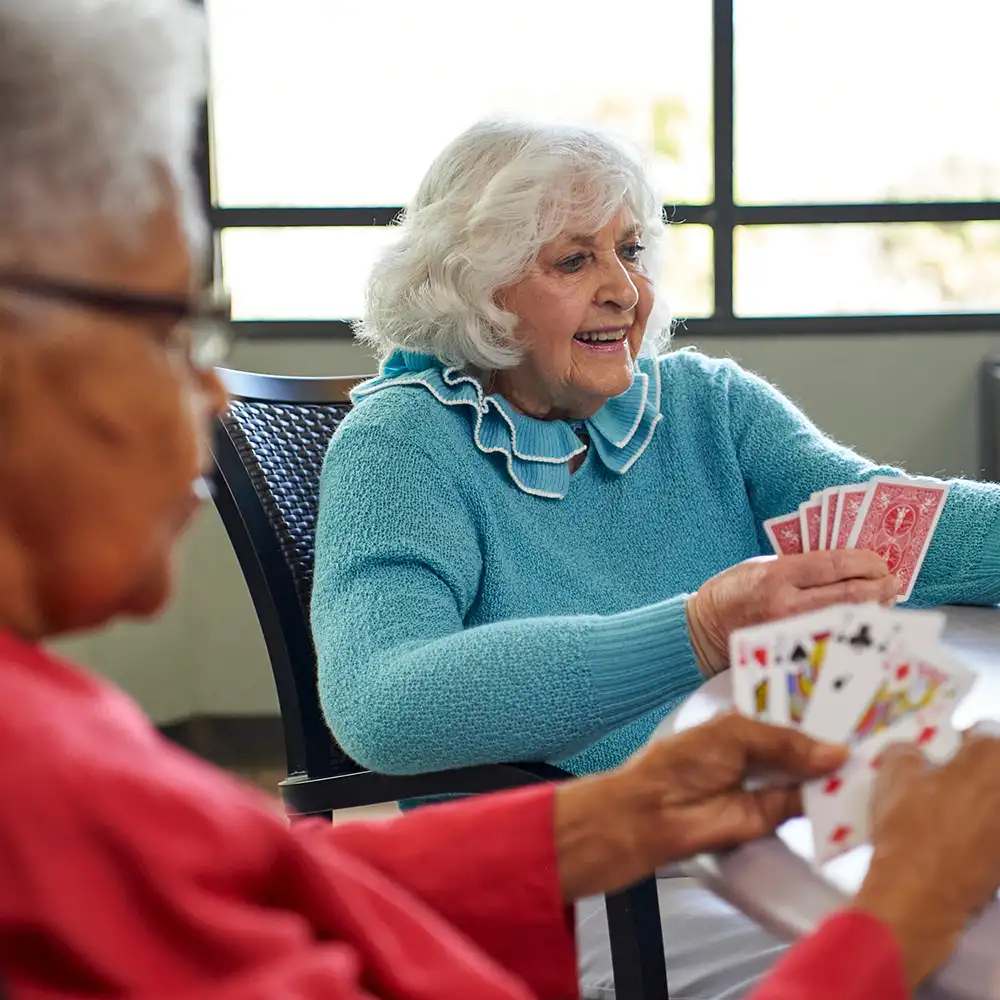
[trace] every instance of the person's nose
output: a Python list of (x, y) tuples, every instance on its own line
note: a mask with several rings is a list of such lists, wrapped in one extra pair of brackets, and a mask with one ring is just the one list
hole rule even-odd
[(617, 254), (613, 253), (604, 259), (602, 270), (602, 281), (597, 293), (596, 304), (605, 307), (612, 307), (621, 312), (631, 312), (639, 302), (639, 293), (633, 280)]

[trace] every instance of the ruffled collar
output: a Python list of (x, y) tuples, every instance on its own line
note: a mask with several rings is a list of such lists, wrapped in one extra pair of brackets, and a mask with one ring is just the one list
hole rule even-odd
[[(473, 422), (473, 440), (483, 454), (503, 454), (509, 476), (517, 487), (528, 494), (553, 499), (564, 499), (570, 486), (570, 460), (587, 449), (567, 421), (543, 421), (517, 412), (499, 394), (487, 394), (478, 380), (455, 366), (446, 366), (433, 355), (397, 350), (384, 361), (379, 375), (356, 386), (350, 396), (355, 401), (392, 386), (422, 386), (444, 405), (466, 407)], [(584, 422), (592, 447), (606, 468), (616, 474), (625, 474), (646, 449), (661, 418), (659, 365), (656, 358), (639, 356), (632, 387), (610, 400), (593, 416)]]

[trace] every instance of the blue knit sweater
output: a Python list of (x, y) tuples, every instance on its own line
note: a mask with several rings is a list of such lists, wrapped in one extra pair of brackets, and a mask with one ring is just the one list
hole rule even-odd
[[(712, 575), (744, 559), (770, 552), (761, 522), (794, 509), (814, 491), (900, 470), (875, 465), (826, 437), (775, 388), (733, 363), (685, 351), (648, 361), (661, 386), (619, 416), (627, 424), (636, 405), (646, 410), (643, 448), (615, 449), (615, 426), (592, 426), (592, 446), (575, 474), (556, 460), (575, 438), (566, 424), (519, 416), (465, 378), (453, 385), (389, 384), (360, 399), (331, 442), (323, 474), (312, 613), (322, 701), (331, 730), (346, 752), (364, 765), (389, 773), (410, 773), (486, 762), (545, 759), (581, 774), (614, 766), (639, 747), (671, 706), (701, 683), (686, 628), (684, 598)], [(1000, 602), (1000, 487), (955, 481), (912, 600), (915, 605)]]

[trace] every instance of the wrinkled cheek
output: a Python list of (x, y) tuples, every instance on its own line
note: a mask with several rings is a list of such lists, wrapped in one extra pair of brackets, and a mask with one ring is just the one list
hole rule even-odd
[(644, 341), (649, 335), (649, 321), (656, 305), (654, 292), (651, 284), (648, 279), (638, 284), (641, 294), (637, 312), (635, 329), (629, 339), (630, 346), (634, 359), (640, 352)]
[(170, 474), (188, 470), (192, 465), (196, 465), (206, 443), (207, 408), (203, 395), (188, 381), (178, 378), (173, 385), (161, 385), (159, 390), (147, 398), (142, 410), (136, 412), (135, 428), (139, 431), (139, 437), (145, 437), (150, 451), (156, 455), (157, 461), (167, 463), (161, 471), (171, 478)]

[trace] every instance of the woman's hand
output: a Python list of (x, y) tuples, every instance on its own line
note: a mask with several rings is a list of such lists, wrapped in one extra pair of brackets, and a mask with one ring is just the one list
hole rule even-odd
[(897, 581), (879, 556), (867, 550), (832, 550), (777, 557), (772, 556), (749, 559), (707, 580), (687, 602), (689, 630), (700, 668), (707, 675), (716, 674), (728, 665), (728, 641), (730, 633), (740, 628), (783, 618), (842, 603), (891, 602), (897, 593)]
[(802, 812), (799, 791), (793, 784), (747, 791), (742, 788), (746, 775), (764, 772), (786, 776), (796, 782), (825, 775), (844, 763), (846, 749), (817, 742), (796, 730), (768, 725), (731, 713), (680, 734), (653, 742), (615, 772), (567, 783), (557, 790), (556, 833), (561, 879), (566, 900), (622, 888), (663, 864), (703, 851), (718, 849), (771, 833), (783, 821)]
[(914, 746), (897, 745), (886, 750), (879, 772), (872, 815), (874, 852), (868, 874), (854, 901), (854, 907), (872, 913), (892, 928), (901, 947), (911, 989), (938, 967), (954, 949), (967, 922), (987, 903), (1000, 884), (1000, 739), (970, 732), (955, 758), (939, 768), (932, 768)]

